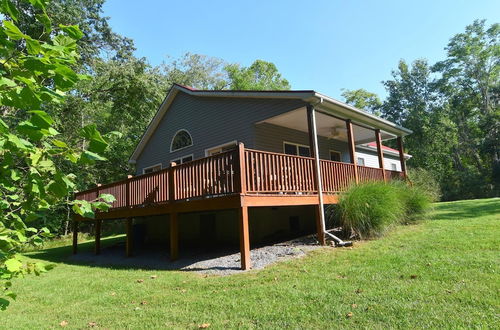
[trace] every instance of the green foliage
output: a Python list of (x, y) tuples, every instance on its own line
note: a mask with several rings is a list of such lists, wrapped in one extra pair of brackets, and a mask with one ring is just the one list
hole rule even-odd
[(361, 238), (373, 238), (382, 236), (389, 228), (396, 224), (422, 219), (430, 209), (432, 201), (432, 196), (419, 186), (409, 184), (403, 181), (394, 181), (389, 183), (379, 182), (371, 182), (352, 186), (344, 193), (340, 195), (339, 201), (337, 209), (339, 214), (336, 219), (344, 229), (350, 231), (352, 235)]
[[(0, 60), (1, 66), (0, 103), (2, 114), (0, 121), (0, 279), (7, 281), (2, 292), (11, 298), (15, 298), (8, 287), (11, 279), (27, 273), (38, 274), (48, 269), (41, 264), (23, 264), (16, 253), (26, 244), (40, 245), (44, 238), (49, 236), (49, 231), (46, 227), (33, 226), (33, 223), (46, 217), (48, 213), (62, 203), (67, 203), (67, 198), (75, 187), (75, 175), (64, 171), (58, 164), (62, 162), (77, 164), (86, 164), (102, 158), (97, 154), (103, 151), (107, 144), (92, 126), (83, 127), (79, 138), (90, 145), (88, 150), (73, 145), (75, 141), (61, 141), (59, 132), (54, 128), (55, 119), (45, 111), (49, 105), (62, 103), (67, 92), (79, 81), (85, 78), (71, 67), (77, 63), (76, 41), (83, 36), (77, 26), (62, 26), (58, 29), (52, 27), (45, 11), (46, 1), (30, 1), (37, 12), (36, 20), (51, 37), (40, 41), (17, 26), (19, 10), (10, 0), (4, 0), (1, 10), (6, 17), (0, 28)], [(102, 197), (94, 203), (79, 201), (72, 202), (76, 213), (92, 215), (95, 209), (105, 209), (104, 203), (110, 197)], [(0, 304), (0, 308), (5, 309), (10, 301), (2, 297)]]
[(414, 131), (405, 140), (406, 151), (413, 156), (408, 162), (409, 167), (429, 170), (442, 190), (442, 199), (447, 200), (496, 196), (500, 193), (500, 110), (499, 106), (500, 92), (500, 25), (496, 23), (487, 28), (485, 21), (478, 20), (465, 28), (465, 32), (453, 36), (447, 46), (447, 58), (431, 66), (425, 59), (419, 59), (410, 64), (403, 60), (399, 62), (397, 69), (392, 72), (392, 79), (383, 82), (388, 94), (381, 106), (377, 105), (376, 96), (363, 90), (347, 91), (343, 95), (348, 103), (364, 108), (372, 101), (383, 117)]
[(277, 68), (273, 63), (261, 60), (257, 60), (249, 67), (242, 67), (237, 64), (226, 65), (225, 70), (227, 71), (230, 83), (230, 89), (237, 90), (290, 90), (290, 85), (288, 81), (282, 77)]
[(420, 186), (402, 181), (395, 181), (388, 184), (397, 192), (404, 211), (403, 217), (399, 221), (403, 223), (415, 221), (418, 220), (422, 220), (430, 212), (433, 199), (432, 192), (429, 193), (429, 190), (425, 190), (426, 186), (422, 189)]
[(398, 189), (394, 189), (394, 186), (380, 182), (371, 182), (369, 183), (351, 186), (346, 192), (340, 195), (338, 206), (340, 224), (344, 229), (348, 229), (352, 234), (360, 238), (370, 238), (382, 236), (386, 231), (389, 228), (403, 217), (405, 211), (400, 198)]
[(355, 107), (380, 116), (380, 112), (379, 110), (382, 105), (380, 98), (375, 94), (367, 91), (363, 89), (352, 90), (344, 89), (341, 95), (345, 100), (346, 103), (354, 106)]
[(193, 54), (188, 52), (179, 58), (169, 59), (171, 60), (163, 65), (164, 76), (170, 85), (174, 83), (199, 89), (219, 90), (227, 87), (229, 83), (225, 66), (228, 64), (222, 59), (199, 54)]
[(441, 198), (441, 191), (440, 186), (436, 179), (431, 171), (423, 168), (409, 168), (407, 171), (408, 178), (412, 184), (412, 186), (424, 191), (426, 195), (430, 198), (432, 202), (438, 202)]

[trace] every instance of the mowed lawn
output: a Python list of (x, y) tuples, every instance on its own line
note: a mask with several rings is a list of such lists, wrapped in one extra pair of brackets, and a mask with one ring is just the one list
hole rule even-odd
[[(430, 327), (461, 328), (469, 327), (494, 328), (499, 326), (500, 298), (500, 199), (486, 199), (436, 204), (433, 220), (428, 220), (412, 225), (398, 227), (382, 239), (357, 243), (352, 249), (325, 248), (310, 253), (307, 257), (278, 264), (261, 271), (254, 271), (226, 277), (204, 276), (188, 272), (116, 269), (64, 263), (70, 252), (70, 247), (47, 249), (42, 256), (56, 260), (56, 268), (39, 277), (31, 276), (14, 282), (14, 289), (20, 297), (4, 312), (0, 312), (0, 329), (32, 329), (60, 327), (62, 320), (67, 322), (66, 328), (85, 328), (93, 324), (103, 328), (195, 328), (201, 326), (215, 328), (291, 327), (296, 328), (344, 328), (359, 327), (380, 328), (397, 327), (401, 328)], [(34, 259), (41, 252), (28, 254)]]

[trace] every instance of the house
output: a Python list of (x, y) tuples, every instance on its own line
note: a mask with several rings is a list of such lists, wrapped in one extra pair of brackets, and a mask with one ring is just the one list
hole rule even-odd
[[(274, 230), (316, 230), (320, 244), (325, 242), (324, 204), (336, 204), (338, 194), (353, 183), (375, 180), (387, 180), (406, 177), (405, 160), (411, 157), (403, 153), (403, 137), (412, 132), (393, 123), (311, 90), (285, 91), (244, 91), (224, 90), (216, 91), (198, 90), (174, 84), (129, 159), (136, 166), (136, 175), (121, 181), (99, 186), (75, 195), (79, 199), (92, 200), (102, 193), (112, 193), (116, 198), (111, 210), (96, 217), (96, 254), (100, 252), (100, 227), (104, 219), (126, 218), (128, 256), (132, 253), (134, 226), (141, 224), (151, 240), (156, 236), (169, 238), (171, 260), (178, 257), (179, 240), (196, 239), (239, 239), (242, 269), (250, 268), (250, 241)], [(398, 150), (382, 145), (382, 141), (397, 139)], [(77, 230), (74, 230), (74, 252), (77, 247)], [(75, 223), (91, 220), (75, 217)]]

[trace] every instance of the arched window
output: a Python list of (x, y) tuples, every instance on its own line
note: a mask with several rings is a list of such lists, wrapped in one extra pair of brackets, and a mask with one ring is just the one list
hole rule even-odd
[(191, 136), (187, 130), (182, 129), (178, 131), (177, 131), (172, 140), (170, 151), (172, 152), (181, 149), (191, 146), (193, 144)]

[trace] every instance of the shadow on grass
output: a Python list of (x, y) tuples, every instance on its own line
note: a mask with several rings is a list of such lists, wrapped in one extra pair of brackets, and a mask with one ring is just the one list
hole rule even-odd
[(498, 214), (500, 213), (500, 201), (499, 197), (494, 199), (484, 200), (473, 200), (457, 202), (443, 203), (438, 203), (435, 208), (436, 214), (434, 218), (436, 220), (457, 220), (481, 217)]
[[(239, 270), (240, 257), (238, 249), (226, 246), (215, 248), (206, 249), (199, 247), (180, 247), (179, 259), (173, 262), (169, 260), (168, 247), (158, 246), (147, 247), (139, 249), (135, 249), (133, 257), (126, 257), (124, 237), (114, 237), (101, 239), (101, 253), (95, 256), (94, 249), (94, 242), (90, 241), (84, 242), (78, 244), (78, 254), (72, 255), (72, 246), (65, 246), (30, 252), (25, 254), (28, 257), (42, 260), (47, 262), (68, 264), (112, 269), (149, 270), (175, 270), (191, 272), (193, 271), (222, 270)], [(201, 267), (191, 266), (199, 262), (226, 256), (234, 256), (231, 265), (225, 266)]]

